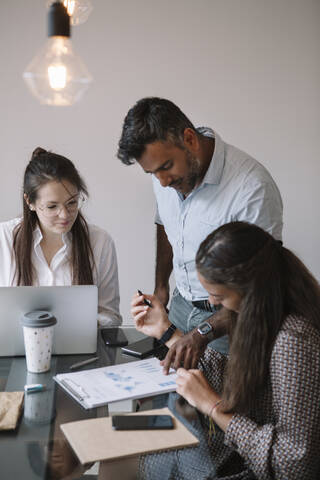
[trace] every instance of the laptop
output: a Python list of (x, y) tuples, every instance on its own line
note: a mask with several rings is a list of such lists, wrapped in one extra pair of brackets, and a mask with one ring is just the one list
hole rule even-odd
[(53, 354), (73, 354), (92, 353), (96, 352), (97, 344), (98, 288), (94, 285), (82, 285), (78, 286), (39, 286), (0, 287), (0, 356), (12, 356), (25, 355), (23, 332), (23, 328), (20, 322), (21, 315), (34, 310), (48, 310), (56, 317), (57, 323), (54, 328)]

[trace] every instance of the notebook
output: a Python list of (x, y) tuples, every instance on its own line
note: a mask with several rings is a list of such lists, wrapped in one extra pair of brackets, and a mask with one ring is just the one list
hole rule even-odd
[(62, 424), (61, 428), (68, 441), (82, 464), (99, 461), (108, 461), (132, 457), (145, 453), (149, 453), (161, 450), (167, 450), (195, 446), (199, 444), (198, 440), (172, 413), (167, 407), (162, 409), (138, 412), (130, 415), (151, 414), (163, 414), (173, 416), (174, 426), (173, 430), (123, 431), (118, 431), (112, 430), (111, 417), (98, 418)]
[(39, 286), (0, 287), (0, 356), (13, 356), (25, 354), (23, 335), (23, 331), (20, 321), (22, 315), (33, 310), (49, 310), (57, 318), (57, 323), (54, 328), (54, 339), (53, 354), (69, 354), (92, 353), (96, 352), (97, 346), (97, 323), (98, 301), (98, 291), (96, 285), (82, 286)]

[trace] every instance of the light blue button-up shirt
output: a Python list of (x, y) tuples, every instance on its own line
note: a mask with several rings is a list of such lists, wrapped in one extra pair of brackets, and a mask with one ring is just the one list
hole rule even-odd
[(274, 181), (268, 171), (258, 162), (247, 154), (236, 148), (223, 142), (221, 137), (208, 128), (201, 127), (197, 130), (203, 135), (215, 138), (215, 145), (213, 157), (203, 180), (201, 184), (184, 199), (182, 194), (171, 187), (162, 187), (156, 177), (152, 175), (154, 190), (157, 202), (157, 212), (155, 222), (164, 226), (169, 241), (173, 251), (173, 266), (177, 288), (185, 299), (191, 301), (205, 299), (208, 295), (199, 282), (196, 271), (195, 262), (196, 253), (200, 244), (213, 230), (226, 223), (233, 221), (246, 221), (258, 225), (273, 235), (276, 239), (281, 240), (283, 223), (282, 219), (283, 207), (280, 193)]

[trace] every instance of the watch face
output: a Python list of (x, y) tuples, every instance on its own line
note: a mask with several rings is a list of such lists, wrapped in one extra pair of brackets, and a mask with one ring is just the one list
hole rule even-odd
[(209, 333), (212, 329), (211, 325), (207, 322), (203, 322), (205, 323), (200, 324), (198, 328), (199, 332), (203, 334), (205, 334)]

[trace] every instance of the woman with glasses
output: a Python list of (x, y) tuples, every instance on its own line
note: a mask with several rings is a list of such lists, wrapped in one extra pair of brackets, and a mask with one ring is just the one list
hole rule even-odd
[[(320, 473), (320, 290), (318, 282), (296, 256), (258, 226), (241, 222), (233, 222), (218, 228), (202, 242), (196, 256), (196, 263), (199, 280), (208, 293), (210, 304), (222, 304), (225, 315), (225, 332), (230, 334), (230, 349), (228, 358), (209, 347), (196, 369), (177, 368), (177, 392), (196, 409), (194, 417), (188, 425), (201, 441), (199, 447), (146, 456), (140, 461), (141, 474), (139, 478), (162, 479), (212, 479), (317, 480)], [(166, 312), (155, 296), (146, 296), (152, 303), (152, 309), (143, 302), (144, 297), (138, 294), (132, 300), (132, 313), (138, 330), (160, 339), (170, 326)], [(172, 409), (177, 408), (174, 402), (176, 394), (172, 394), (168, 402)], [(169, 342), (173, 342), (183, 333), (175, 331)]]
[(97, 285), (99, 292), (99, 311), (98, 320), (101, 325), (119, 325), (122, 321), (119, 311), (119, 289), (116, 253), (114, 243), (109, 234), (96, 226), (87, 224), (80, 210), (85, 198), (89, 195), (86, 186), (72, 162), (63, 156), (37, 148), (25, 170), (23, 186), (23, 216), (0, 224), (0, 286), (25, 285), (49, 286), (64, 285)]

